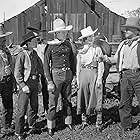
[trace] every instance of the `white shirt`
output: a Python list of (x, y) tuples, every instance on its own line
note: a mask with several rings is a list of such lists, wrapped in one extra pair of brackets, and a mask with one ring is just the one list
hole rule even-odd
[(35, 50), (42, 61), (43, 65), (44, 63), (44, 53), (46, 45), (47, 44), (38, 44), (36, 49), (35, 47), (34, 50)]

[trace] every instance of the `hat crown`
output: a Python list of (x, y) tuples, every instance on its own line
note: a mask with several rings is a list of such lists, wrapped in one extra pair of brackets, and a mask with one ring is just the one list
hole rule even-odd
[(66, 27), (66, 26), (63, 20), (59, 18), (58, 17), (55, 21), (54, 19), (53, 26), (53, 30), (60, 29), (62, 29)]
[(136, 17), (131, 17), (126, 20), (126, 25), (133, 26), (140, 26), (140, 18)]
[(29, 32), (23, 36), (23, 39), (24, 41), (29, 39), (36, 36), (35, 35), (31, 30), (30, 32)]
[(92, 26), (88, 26), (88, 27), (81, 30), (82, 37), (83, 36), (89, 36), (93, 34), (94, 34), (94, 32), (91, 27)]

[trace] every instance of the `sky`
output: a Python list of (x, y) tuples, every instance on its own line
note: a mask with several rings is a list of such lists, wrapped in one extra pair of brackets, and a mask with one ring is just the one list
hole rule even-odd
[(4, 21), (4, 17), (5, 17), (5, 21), (6, 20), (14, 16), (19, 14), (20, 13), (33, 5), (40, 0), (0, 0), (0, 23)]
[[(20, 13), (26, 9), (33, 5), (40, 0), (0, 0), (0, 23), (4, 21), (4, 17), (5, 17), (5, 21), (6, 20)], [(111, 11), (115, 12), (120, 15), (122, 14), (120, 13), (123, 13), (128, 10), (134, 10), (140, 7), (140, 0), (97, 0), (99, 1), (109, 8)]]
[(131, 10), (129, 11), (133, 10), (137, 10), (135, 9), (140, 8), (140, 0), (97, 0), (100, 2), (110, 9), (112, 11), (120, 15), (126, 11)]

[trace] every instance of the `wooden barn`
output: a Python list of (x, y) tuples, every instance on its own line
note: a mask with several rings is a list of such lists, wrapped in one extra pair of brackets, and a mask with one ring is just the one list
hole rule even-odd
[[(65, 20), (66, 24), (70, 24), (74, 26), (73, 30), (74, 40), (78, 40), (77, 39), (80, 35), (80, 30), (85, 27), (89, 25), (94, 29), (98, 28), (98, 32), (102, 33), (103, 34), (108, 38), (109, 42), (113, 42), (113, 37), (118, 37), (122, 34), (121, 33), (120, 25), (124, 23), (126, 19), (123, 17), (114, 13), (97, 0), (41, 0), (35, 4), (31, 7), (27, 9), (19, 14), (4, 22), (5, 29), (8, 31), (12, 31), (14, 33), (13, 35), (14, 39), (9, 38), (9, 42), (14, 40), (14, 44), (19, 44), (22, 40), (22, 36), (28, 31), (27, 26), (32, 26), (37, 28), (44, 29), (48, 31), (52, 29), (53, 24), (52, 24), (54, 19), (58, 17), (60, 17)], [(42, 34), (42, 38), (49, 40), (53, 38), (53, 36), (50, 36), (47, 32), (43, 32)]]

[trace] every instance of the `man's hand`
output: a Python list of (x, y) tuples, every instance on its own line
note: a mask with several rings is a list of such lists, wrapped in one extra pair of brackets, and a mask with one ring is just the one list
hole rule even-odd
[(21, 89), (24, 91), (22, 92), (26, 93), (30, 93), (30, 90), (28, 86), (27, 85)]
[(100, 88), (102, 85), (102, 79), (97, 78), (96, 84), (97, 88)]
[(53, 82), (51, 81), (48, 82), (48, 87), (47, 87), (49, 92), (54, 92), (55, 90), (55, 86)]
[(108, 60), (108, 59), (107, 55), (102, 55), (104, 56), (99, 57), (99, 62), (107, 62)]
[(72, 84), (73, 87), (76, 83), (76, 76), (73, 76), (73, 79), (71, 84)]

